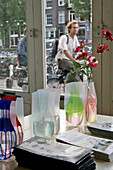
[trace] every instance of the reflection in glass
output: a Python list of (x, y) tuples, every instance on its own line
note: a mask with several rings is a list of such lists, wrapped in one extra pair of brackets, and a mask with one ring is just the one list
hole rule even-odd
[[(25, 8), (25, 0), (21, 0), (17, 1), (9, 0), (8, 1), (0, 0), (1, 7), (0, 10), (1, 10), (0, 15), (0, 88), (11, 88), (15, 90), (27, 91), (28, 87), (28, 79), (27, 60), (27, 39), (26, 37), (24, 42), (23, 38), (26, 36), (26, 32), (23, 31), (26, 27)], [(25, 64), (20, 64), (19, 59), (20, 57), (21, 59), (22, 60), (26, 60), (22, 62)], [(21, 56), (21, 57), (18, 56), (22, 55)]]
[[(47, 88), (57, 88), (61, 89), (61, 92), (64, 93), (65, 85), (66, 72), (64, 72), (58, 68), (58, 66), (56, 62), (55, 61), (55, 53), (56, 47), (55, 47), (58, 41), (61, 36), (66, 34), (66, 29), (65, 27), (69, 21), (76, 20), (78, 21), (79, 27), (78, 38), (79, 42), (83, 41), (86, 45), (86, 49), (85, 49), (91, 56), (92, 50), (92, 1), (86, 0), (82, 0), (82, 2), (80, 5), (79, 1), (71, 0), (72, 1), (67, 0), (63, 1), (56, 1), (58, 0), (51, 1), (51, 7), (48, 5), (48, 0), (46, 0), (45, 17), (46, 15), (46, 41), (45, 39), (46, 47), (46, 59), (45, 57), (46, 63), (46, 72)], [(78, 56), (74, 53), (75, 58)], [(76, 6), (74, 5), (76, 2)], [(79, 12), (79, 8), (81, 9)], [(87, 11), (86, 13), (86, 9), (87, 7)]]

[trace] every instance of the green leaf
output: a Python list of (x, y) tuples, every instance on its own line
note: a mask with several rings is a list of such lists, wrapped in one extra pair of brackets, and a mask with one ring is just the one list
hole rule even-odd
[(69, 75), (76, 76), (77, 71), (76, 70), (74, 71), (70, 71), (72, 72), (68, 73)]
[(86, 75), (87, 75), (85, 71), (83, 70), (80, 71), (80, 72)]
[(80, 64), (75, 61), (73, 61), (73, 66), (76, 68), (80, 68), (82, 66)]
[(87, 69), (87, 67), (88, 66), (84, 65), (83, 64), (82, 69)]

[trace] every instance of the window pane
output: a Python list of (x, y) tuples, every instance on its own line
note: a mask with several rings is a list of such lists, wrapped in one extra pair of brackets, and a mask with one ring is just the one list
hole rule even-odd
[(65, 5), (64, 4), (64, 0), (58, 0), (59, 6)]
[(65, 15), (64, 11), (60, 11), (59, 14), (59, 23), (64, 23), (65, 21)]
[(52, 14), (47, 14), (47, 25), (52, 25)]
[(75, 20), (75, 13), (72, 11), (70, 11), (70, 21)]
[(63, 28), (59, 29), (59, 38), (62, 34), (63, 36), (63, 29), (61, 29)]
[(46, 8), (48, 8), (52, 7), (52, 0), (46, 0)]
[(13, 90), (26, 91), (28, 88), (28, 84), (27, 59), (27, 38), (25, 37), (24, 30), (25, 26), (26, 28), (25, 8), (25, 0), (13, 1), (12, 0), (6, 1), (0, 0), (1, 7), (0, 18), (0, 47), (1, 45), (0, 54), (0, 88), (12, 88)]
[[(63, 76), (63, 70), (62, 70), (58, 68), (58, 64), (55, 60), (56, 49), (55, 46), (58, 42), (58, 41), (61, 36), (66, 34), (66, 26), (69, 21), (76, 20), (78, 21), (79, 29), (77, 36), (80, 44), (81, 41), (84, 41), (86, 45), (86, 46), (85, 50), (90, 53), (88, 54), (90, 55), (92, 51), (92, 14), (89, 10), (91, 7), (89, 0), (82, 0), (88, 4), (81, 3), (80, 5), (78, 0), (76, 3), (77, 7), (77, 9), (74, 9), (72, 3), (69, 3), (74, 1), (76, 0), (68, 1), (70, 0), (66, 1), (65, 2), (68, 2), (62, 7), (61, 5), (64, 1), (62, 0), (54, 0), (54, 3), (52, 0), (52, 9), (45, 9), (46, 18), (48, 19), (48, 23), (49, 23), (46, 27), (46, 72), (47, 88), (60, 88), (62, 93), (64, 93), (65, 86), (64, 88), (65, 80), (66, 76)], [(82, 13), (78, 13), (80, 14), (73, 12), (77, 10)], [(73, 51), (75, 59), (77, 57)], [(84, 14), (84, 10), (87, 11), (87, 15), (86, 12)], [(49, 25), (51, 22), (52, 24), (53, 25)], [(80, 9), (81, 7), (81, 11), (79, 11)], [(50, 14), (51, 11), (51, 16)]]

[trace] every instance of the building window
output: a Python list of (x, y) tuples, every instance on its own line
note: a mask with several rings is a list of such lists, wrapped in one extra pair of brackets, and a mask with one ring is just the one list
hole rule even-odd
[(46, 31), (46, 38), (50, 37), (49, 36), (48, 31)]
[(71, 21), (75, 20), (75, 13), (72, 11), (70, 11), (69, 18), (70, 22)]
[(70, 1), (72, 0), (68, 0), (68, 7), (71, 8), (72, 8), (72, 3)]
[(50, 37), (53, 38), (54, 38), (54, 31), (51, 31), (50, 33)]
[(11, 45), (14, 45), (14, 37), (11, 37)]
[(60, 28), (59, 31), (59, 38), (62, 34), (63, 36), (63, 28)]
[(15, 32), (11, 31), (11, 35), (15, 34), (13, 33)]
[(52, 8), (52, 0), (46, 0), (46, 8)]
[(65, 23), (65, 12), (63, 11), (59, 11), (59, 16), (58, 14), (59, 18), (59, 23)]
[(58, 5), (60, 6), (64, 6), (65, 5), (64, 0), (58, 0)]
[(46, 21), (47, 25), (52, 25), (52, 14), (47, 14), (47, 18), (46, 16), (47, 20), (47, 23)]
[(19, 44), (18, 43), (18, 39), (19, 38), (15, 37), (15, 45)]
[(54, 38), (55, 38), (55, 31), (53, 30), (47, 30), (46, 33), (46, 38), (51, 38), (49, 39)]

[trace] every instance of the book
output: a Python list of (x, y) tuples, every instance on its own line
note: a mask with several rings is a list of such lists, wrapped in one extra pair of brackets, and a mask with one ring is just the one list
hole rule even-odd
[(70, 170), (73, 169), (85, 170), (85, 169), (89, 170), (92, 169), (92, 170), (96, 169), (96, 165), (94, 161), (94, 159), (92, 155), (92, 151), (89, 149), (79, 147), (66, 144), (53, 141), (47, 141), (47, 140), (43, 142), (42, 138), (36, 137), (31, 138), (31, 139), (24, 142), (18, 146), (15, 147), (13, 153), (15, 155), (16, 159), (19, 164), (19, 166), (23, 166), (28, 168), (35, 169), (38, 167), (54, 170), (62, 169), (62, 170), (66, 169)]
[(74, 145), (75, 146), (79, 146), (84, 148), (88, 148), (92, 150), (93, 152), (94, 150), (94, 153), (95, 157), (106, 161), (112, 161), (113, 159), (113, 140), (106, 139), (102, 138), (89, 135), (88, 135), (78, 132), (74, 129), (72, 130), (70, 130), (60, 134), (56, 135), (56, 140), (59, 141)]
[(94, 135), (96, 135), (101, 137), (110, 138), (108, 139), (113, 139), (113, 123), (109, 122), (98, 122), (87, 126), (90, 132)]

